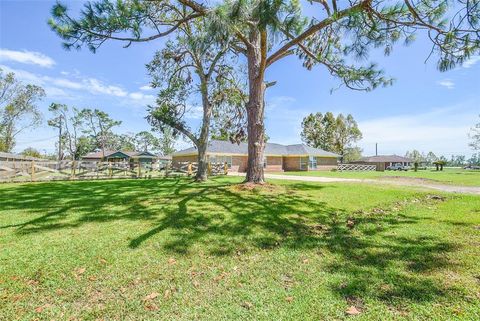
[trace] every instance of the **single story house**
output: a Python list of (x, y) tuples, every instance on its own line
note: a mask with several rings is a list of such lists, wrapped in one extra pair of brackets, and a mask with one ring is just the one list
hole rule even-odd
[(392, 166), (398, 164), (405, 166), (412, 166), (413, 160), (408, 158), (396, 155), (379, 155), (375, 156), (364, 157), (357, 161), (353, 161), (350, 163), (360, 164), (377, 165), (377, 171), (384, 171), (388, 166)]
[[(264, 167), (265, 171), (298, 171), (321, 170), (330, 170), (337, 167), (338, 162), (340, 155), (319, 149), (310, 147), (303, 144), (288, 145), (284, 145), (272, 143), (266, 143), (264, 154)], [(246, 172), (248, 155), (248, 147), (247, 143), (242, 142), (238, 144), (227, 141), (211, 140), (207, 149), (207, 156), (209, 161), (213, 163), (224, 163), (226, 162), (231, 171), (240, 172)], [(172, 158), (173, 165), (177, 167), (180, 163), (187, 162), (197, 162), (197, 149), (192, 147), (173, 153)]]
[(156, 160), (157, 156), (154, 154), (147, 151), (142, 152), (126, 151), (108, 151), (106, 150), (103, 156), (102, 151), (94, 152), (89, 153), (82, 157), (82, 160), (87, 161), (96, 161), (119, 162), (130, 162), (135, 163), (139, 162), (144, 163), (152, 163)]

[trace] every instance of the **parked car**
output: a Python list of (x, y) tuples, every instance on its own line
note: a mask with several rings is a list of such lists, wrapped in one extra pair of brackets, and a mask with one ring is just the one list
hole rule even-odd
[(470, 170), (480, 170), (480, 166), (474, 165), (466, 165), (468, 166), (464, 166), (463, 169)]
[(401, 164), (400, 163), (398, 164), (391, 165), (386, 168), (386, 170), (403, 171), (408, 171), (410, 168), (410, 166)]

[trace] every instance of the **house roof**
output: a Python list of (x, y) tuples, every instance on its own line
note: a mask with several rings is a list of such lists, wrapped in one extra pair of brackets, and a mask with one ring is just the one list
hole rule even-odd
[[(105, 150), (104, 154), (106, 158), (117, 153), (121, 153), (129, 157), (144, 156), (156, 157), (157, 156), (147, 151), (140, 152), (132, 151), (119, 151)], [(102, 157), (102, 151), (97, 151), (99, 152), (91, 152), (82, 157), (82, 158), (93, 159), (101, 159)]]
[(409, 158), (404, 157), (396, 155), (379, 155), (375, 156), (364, 157), (360, 160), (363, 162), (369, 162), (373, 163), (382, 162), (411, 162), (413, 161)]
[[(307, 146), (303, 144), (285, 145), (273, 143), (266, 143), (265, 150), (265, 155), (268, 156), (278, 155), (285, 156), (291, 156), (295, 155), (302, 156), (304, 155), (330, 157), (340, 157), (340, 155), (320, 149)], [(207, 149), (207, 153), (220, 154), (225, 154), (248, 155), (248, 144), (243, 142), (238, 144), (227, 141), (211, 140)], [(174, 153), (173, 156), (178, 156), (196, 154), (197, 152), (197, 147), (191, 147)]]

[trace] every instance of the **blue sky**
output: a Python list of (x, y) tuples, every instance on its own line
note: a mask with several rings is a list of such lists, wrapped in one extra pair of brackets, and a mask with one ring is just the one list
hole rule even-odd
[[(358, 145), (363, 148), (366, 156), (375, 152), (375, 143), (379, 143), (379, 153), (403, 155), (406, 150), (432, 151), (439, 155), (463, 154), (471, 156), (472, 152), (468, 145), (468, 130), (479, 120), (480, 108), (480, 56), (474, 57), (463, 66), (444, 73), (437, 71), (435, 58), (425, 63), (430, 47), (425, 38), (420, 36), (416, 42), (408, 47), (398, 45), (388, 58), (374, 51), (371, 56), (396, 82), (392, 87), (378, 89), (368, 93), (341, 89), (329, 92), (340, 84), (319, 66), (308, 72), (295, 57), (288, 57), (269, 68), (266, 79), (278, 83), (267, 92), (266, 128), (271, 142), (288, 144), (300, 142), (301, 120), (307, 113), (318, 112), (351, 113), (357, 120), (364, 136)], [(63, 103), (81, 108), (85, 107), (102, 109), (123, 122), (118, 132), (136, 132), (150, 129), (144, 118), (146, 105), (154, 101), (155, 91), (148, 88), (149, 79), (144, 67), (162, 45), (161, 41), (131, 45), (127, 50), (119, 42), (108, 42), (94, 54), (85, 49), (68, 52), (61, 48), (61, 41), (46, 25), (54, 1), (1, 1), (0, 2), (0, 68), (15, 72), (22, 81), (43, 85), (48, 95), (39, 105), (48, 119), (47, 107), (52, 102)], [(55, 150), (55, 132), (45, 124), (39, 128), (19, 135), (16, 150), (20, 151), (29, 146), (50, 152)], [(79, 12), (82, 1), (66, 2), (73, 13)], [(198, 122), (198, 113), (192, 111), (188, 120), (194, 127)], [(178, 147), (189, 146), (188, 142), (179, 141)]]

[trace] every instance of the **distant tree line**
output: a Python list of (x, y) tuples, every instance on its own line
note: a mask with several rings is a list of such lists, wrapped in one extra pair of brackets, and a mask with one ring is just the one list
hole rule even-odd
[(442, 156), (437, 156), (431, 151), (427, 153), (421, 152), (417, 150), (406, 151), (405, 157), (412, 159), (416, 163), (422, 164), (426, 166), (433, 166), (437, 162), (442, 162), (445, 166), (458, 167), (469, 165), (480, 165), (480, 153), (474, 154), (469, 158), (464, 155), (453, 155), (449, 158)]
[(93, 109), (85, 108), (80, 110), (74, 107), (70, 107), (64, 104), (51, 103), (49, 110), (53, 116), (48, 122), (49, 126), (56, 128), (58, 131), (58, 141), (57, 146), (59, 159), (67, 158), (78, 159), (92, 151), (101, 151), (104, 156), (106, 150), (147, 151), (164, 155), (171, 154), (174, 150), (174, 140), (172, 132), (167, 130), (163, 132), (162, 136), (157, 137), (149, 131), (143, 131), (136, 133), (129, 133), (119, 134), (114, 132), (114, 128), (118, 127), (122, 122), (111, 118), (107, 113), (97, 109)]
[[(52, 103), (49, 108), (52, 117), (46, 122), (58, 131), (56, 159), (78, 159), (92, 151), (120, 150), (139, 151), (148, 151), (164, 155), (171, 154), (174, 150), (175, 139), (171, 128), (162, 129), (162, 135), (155, 135), (150, 131), (143, 131), (136, 133), (126, 133), (122, 134), (116, 133), (114, 129), (118, 127), (122, 122), (112, 118), (106, 113), (98, 109), (92, 109), (88, 108), (80, 109), (57, 103)], [(43, 116), (37, 105), (45, 96), (45, 92), (41, 87), (29, 84), (25, 84), (17, 80), (14, 73), (5, 73), (0, 67), (0, 152), (12, 152), (16, 144), (16, 136), (25, 130), (40, 126), (43, 122)], [(38, 157), (46, 157), (35, 149), (29, 146), (21, 153), (27, 156)]]

